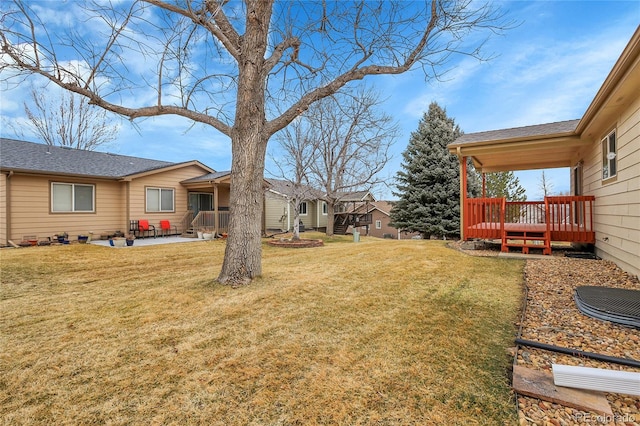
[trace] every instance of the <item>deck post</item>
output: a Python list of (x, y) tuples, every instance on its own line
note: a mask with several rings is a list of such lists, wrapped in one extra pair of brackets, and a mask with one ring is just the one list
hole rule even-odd
[(486, 198), (486, 173), (483, 172), (482, 175), (482, 198)]
[(466, 226), (465, 215), (465, 211), (467, 196), (467, 158), (463, 156), (458, 155), (460, 163), (460, 238), (463, 242), (465, 239), (465, 230)]

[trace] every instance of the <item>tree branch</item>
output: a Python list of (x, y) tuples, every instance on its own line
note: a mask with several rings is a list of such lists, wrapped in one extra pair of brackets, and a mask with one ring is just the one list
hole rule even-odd
[[(233, 56), (237, 61), (240, 57), (240, 48), (241, 38), (229, 22), (221, 7), (228, 2), (225, 0), (218, 1), (213, 0), (206, 0), (206, 5), (203, 10), (197, 11), (190, 8), (186, 9), (165, 2), (160, 0), (142, 0), (148, 3), (183, 16), (191, 20), (196, 24), (201, 26), (206, 29), (217, 39), (222, 43), (232, 57)], [(216, 23), (214, 25), (206, 16), (206, 12), (210, 13)]]

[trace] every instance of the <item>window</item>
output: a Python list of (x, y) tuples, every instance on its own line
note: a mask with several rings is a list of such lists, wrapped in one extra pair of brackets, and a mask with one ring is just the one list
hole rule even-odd
[(375, 228), (377, 229), (381, 229), (382, 226), (381, 221), (382, 220), (376, 220), (375, 223)]
[(51, 186), (51, 208), (52, 212), (94, 212), (94, 198), (95, 186), (84, 184), (60, 183), (54, 182)]
[(617, 157), (616, 138), (616, 134), (614, 130), (602, 140), (602, 158), (603, 162), (602, 177), (603, 180), (614, 177), (617, 173), (616, 162)]
[(146, 190), (146, 212), (174, 212), (174, 190), (166, 188), (156, 188), (148, 187)]
[(299, 208), (299, 214), (302, 215), (307, 215), (307, 202), (305, 201), (303, 202), (301, 202)]
[(323, 215), (327, 215), (328, 213), (328, 209), (327, 204), (326, 202), (322, 202), (322, 213)]

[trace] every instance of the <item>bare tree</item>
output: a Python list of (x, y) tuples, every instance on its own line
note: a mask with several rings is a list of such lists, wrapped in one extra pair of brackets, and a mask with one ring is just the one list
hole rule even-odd
[(346, 192), (372, 187), (382, 182), (378, 174), (385, 166), (390, 159), (389, 150), (398, 134), (398, 127), (391, 117), (377, 110), (381, 102), (377, 93), (369, 89), (359, 88), (355, 93), (337, 93), (314, 104), (305, 114), (313, 129), (313, 137), (319, 141), (314, 161), (311, 166), (312, 180), (316, 186), (324, 190), (327, 203), (327, 235), (333, 235), (334, 217), (335, 206)]
[[(331, 95), (352, 81), (371, 75), (399, 74), (421, 65), (427, 78), (436, 78), (444, 71), (452, 54), (463, 54), (479, 57), (484, 40), (476, 37), (476, 33), (492, 34), (506, 26), (493, 2), (435, 0), (426, 2), (358, 1), (309, 2), (262, 0), (231, 1), (227, 0), (141, 0), (126, 2), (91, 1), (55, 3), (56, 13), (69, 12), (73, 19), (48, 19), (50, 11), (39, 2), (37, 8), (16, 0), (12, 3), (3, 1), (0, 36), (0, 71), (20, 82), (28, 75), (37, 74), (66, 89), (87, 97), (90, 103), (134, 120), (143, 117), (174, 114), (207, 124), (231, 138), (232, 150), (229, 238), (218, 282), (242, 284), (261, 274), (261, 240), (262, 186), (267, 144), (271, 136), (286, 126), (318, 100)], [(282, 113), (273, 116), (274, 105), (280, 105)]]
[(271, 155), (274, 164), (277, 171), (271, 171), (272, 175), (289, 182), (291, 190), (289, 195), (294, 208), (293, 235), (294, 240), (300, 240), (300, 206), (303, 201), (316, 197), (317, 191), (309, 185), (309, 178), (308, 174), (315, 160), (314, 156), (317, 151), (318, 141), (310, 135), (310, 129), (306, 120), (299, 118), (275, 135), (279, 150), (280, 156)]
[(547, 177), (544, 170), (541, 173), (540, 179), (538, 183), (538, 187), (543, 197), (546, 197), (552, 195), (554, 186), (552, 181)]
[(25, 102), (24, 107), (27, 118), (27, 123), (21, 121), (18, 126), (15, 122), (8, 123), (10, 128), (21, 138), (29, 138), (35, 136), (49, 145), (53, 146), (57, 145), (92, 151), (101, 146), (107, 145), (116, 139), (120, 127), (110, 122), (107, 110), (89, 105), (88, 98), (80, 96), (72, 92), (64, 91), (58, 93), (47, 91), (45, 87), (37, 88), (33, 87), (30, 94), (32, 106)]

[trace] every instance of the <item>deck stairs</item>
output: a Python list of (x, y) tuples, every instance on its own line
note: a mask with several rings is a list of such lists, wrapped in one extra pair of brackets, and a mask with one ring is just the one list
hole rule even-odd
[(182, 237), (189, 238), (196, 238), (197, 236), (197, 234), (192, 225), (191, 227), (187, 228), (181, 235)]
[(527, 229), (524, 225), (522, 228), (504, 229), (502, 233), (502, 239), (501, 252), (509, 252), (510, 247), (521, 248), (523, 254), (529, 254), (529, 249), (541, 249), (544, 255), (551, 255), (551, 244), (550, 233), (548, 229), (544, 231)]
[(348, 225), (347, 224), (339, 223), (334, 223), (334, 232), (332, 232), (336, 235), (346, 235), (347, 229), (348, 229)]

